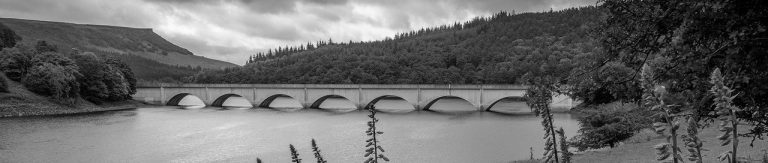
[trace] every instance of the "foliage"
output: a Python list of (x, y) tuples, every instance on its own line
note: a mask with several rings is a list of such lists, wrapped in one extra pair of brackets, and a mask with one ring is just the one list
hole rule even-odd
[(90, 52), (83, 53), (77, 52), (70, 54), (64, 54), (57, 52), (57, 46), (39, 40), (34, 46), (28, 46), (24, 44), (20, 44), (15, 47), (3, 49), (0, 53), (0, 70), (8, 75), (10, 79), (22, 82), (30, 91), (57, 99), (72, 102), (77, 98), (81, 96), (90, 101), (98, 103), (102, 101), (120, 101), (130, 99), (135, 90), (136, 80), (130, 67), (118, 60), (109, 58), (104, 60)]
[(365, 147), (367, 148), (364, 155), (367, 159), (364, 163), (377, 163), (381, 159), (388, 163), (389, 159), (383, 155), (384, 150), (379, 144), (380, 142), (377, 136), (383, 134), (382, 130), (377, 132), (376, 123), (380, 120), (375, 117), (376, 113), (377, 113), (374, 107), (375, 106), (371, 106), (366, 109), (371, 113), (367, 116), (371, 119), (367, 122), (368, 128), (366, 131), (366, 135), (370, 138), (366, 140), (367, 145)]
[(302, 158), (299, 158), (299, 154), (292, 144), (290, 144), (289, 147), (290, 149), (292, 162), (297, 163), (301, 163)]
[[(641, 90), (637, 82), (633, 82), (636, 76), (635, 71), (621, 62), (609, 62), (593, 70), (589, 65), (584, 65), (574, 70), (569, 78), (568, 82), (571, 86), (570, 93), (575, 97), (581, 100), (586, 104), (592, 105), (610, 103), (615, 101), (624, 100), (630, 101), (634, 99), (639, 99), (641, 94)], [(596, 64), (589, 62), (582, 62), (585, 64)]]
[(21, 39), (21, 37), (19, 36), (12, 30), (6, 26), (4, 24), (0, 23), (0, 51), (4, 48), (10, 48), (15, 46)]
[(78, 71), (83, 74), (78, 80), (81, 84), (81, 95), (87, 100), (97, 103), (104, 101), (118, 101), (130, 99), (131, 94), (135, 93), (135, 78), (132, 82), (125, 76), (126, 72), (130, 78), (132, 75), (130, 69), (124, 64), (115, 60), (111, 60), (108, 62), (103, 60), (92, 53), (83, 53), (81, 54), (74, 54), (72, 57), (79, 67)]
[(596, 149), (606, 147), (615, 147), (616, 144), (633, 136), (636, 132), (649, 127), (652, 120), (649, 111), (641, 109), (638, 105), (631, 103), (616, 102), (612, 103), (588, 107), (581, 110), (585, 115), (578, 119), (580, 125), (579, 134), (571, 139), (571, 144), (579, 150)]
[(282, 47), (251, 57), (251, 62), (242, 67), (216, 71), (203, 72), (196, 75), (196, 83), (331, 83), (414, 84), (424, 83), (437, 84), (522, 84), (520, 78), (529, 71), (542, 69), (557, 76), (567, 76), (573, 65), (573, 61), (596, 50), (586, 36), (588, 24), (597, 21), (599, 13), (596, 7), (582, 7), (550, 12), (513, 14), (502, 12), (490, 17), (481, 17), (465, 23), (459, 23), (403, 33), (383, 40), (364, 42), (339, 42), (327, 41), (295, 47)]
[(536, 115), (542, 117), (542, 125), (545, 131), (544, 140), (545, 138), (544, 157), (543, 162), (547, 163), (554, 162), (560, 162), (558, 156), (558, 149), (556, 135), (553, 124), (552, 113), (551, 115), (549, 105), (551, 104), (552, 96), (551, 90), (544, 87), (540, 85), (536, 85), (529, 87), (525, 95), (527, 105), (531, 107)]
[(322, 152), (321, 151), (317, 145), (315, 139), (312, 139), (311, 143), (313, 152), (314, 152), (314, 155), (317, 161), (317, 163), (327, 163), (327, 162), (322, 156), (320, 152)]
[(713, 85), (710, 90), (715, 97), (714, 100), (716, 114), (721, 122), (720, 125), (720, 129), (723, 133), (718, 138), (721, 142), (721, 146), (732, 144), (732, 150), (725, 152), (718, 156), (721, 161), (728, 160), (729, 163), (737, 163), (739, 158), (737, 154), (738, 144), (738, 120), (736, 117), (736, 113), (740, 109), (732, 105), (733, 99), (737, 97), (737, 95), (732, 95), (733, 90), (726, 86), (725, 87), (724, 78), (719, 69), (715, 69), (712, 73), (710, 83)]
[(2, 71), (0, 71), (0, 92), (7, 92), (5, 93), (9, 92), (8, 83), (7, 79)]
[(644, 63), (655, 67), (656, 81), (663, 81), (658, 85), (663, 85), (670, 92), (669, 97), (681, 97), (678, 103), (691, 104), (679, 109), (690, 110), (706, 119), (714, 116), (706, 114), (713, 112), (712, 102), (708, 84), (710, 73), (718, 66), (723, 74), (727, 74), (726, 84), (737, 90), (738, 97), (733, 99), (733, 105), (744, 109), (736, 113), (737, 118), (753, 125), (748, 134), (754, 138), (765, 134), (768, 123), (768, 100), (768, 85), (762, 84), (768, 82), (768, 59), (768, 40), (768, 21), (765, 17), (768, 13), (768, 1), (754, 0), (729, 1), (707, 0), (695, 1), (675, 0), (603, 0), (600, 7), (604, 9), (606, 16), (595, 33), (605, 54), (595, 63), (612, 62), (620, 62), (633, 69), (639, 69)]
[(124, 79), (124, 83), (128, 85), (128, 88), (127, 93), (129, 94), (123, 94), (125, 95), (124, 99), (131, 99), (130, 95), (137, 93), (136, 92), (136, 87), (137, 79), (136, 79), (132, 69), (124, 62), (120, 60), (112, 58), (107, 58), (105, 61), (108, 66), (120, 72), (122, 75)]
[(32, 65), (32, 58), (34, 55), (32, 49), (26, 46), (21, 45), (11, 48), (7, 48), (0, 51), (0, 71), (5, 72), (8, 78), (15, 81), (20, 81), (27, 72)]
[(79, 85), (77, 79), (81, 74), (77, 71), (78, 67), (69, 59), (61, 56), (57, 53), (51, 52), (47, 52), (39, 55), (32, 59), (35, 64), (23, 78), (22, 83), (31, 91), (43, 95), (53, 97), (54, 99), (66, 101), (73, 103), (73, 99), (78, 97)]

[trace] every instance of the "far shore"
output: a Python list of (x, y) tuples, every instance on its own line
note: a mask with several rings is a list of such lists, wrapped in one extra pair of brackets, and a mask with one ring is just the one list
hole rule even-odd
[(7, 117), (40, 116), (74, 114), (109, 111), (133, 109), (146, 105), (144, 103), (133, 100), (114, 102), (107, 102), (97, 105), (85, 100), (78, 98), (74, 104), (65, 103), (36, 94), (28, 90), (20, 83), (13, 81), (8, 81), (10, 93), (0, 93), (0, 118)]
[(128, 101), (105, 103), (101, 105), (85, 104), (76, 104), (72, 106), (57, 104), (49, 104), (31, 103), (15, 101), (4, 101), (0, 106), (0, 118), (11, 117), (40, 116), (63, 115), (77, 114), (110, 111), (125, 110), (134, 109), (146, 105), (136, 101), (129, 100)]

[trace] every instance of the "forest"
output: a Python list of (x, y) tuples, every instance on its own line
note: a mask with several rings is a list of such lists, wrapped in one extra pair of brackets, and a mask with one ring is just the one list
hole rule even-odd
[(514, 84), (521, 83), (521, 79), (530, 70), (545, 67), (557, 67), (550, 70), (566, 77), (577, 59), (588, 58), (597, 48), (587, 36), (590, 24), (596, 22), (599, 13), (596, 7), (585, 7), (539, 13), (514, 13), (500, 12), (489, 17), (479, 17), (467, 22), (441, 26), (404, 33), (382, 40), (366, 42), (336, 42), (330, 40), (294, 47), (281, 47), (265, 53), (258, 53), (250, 57), (246, 65), (239, 68), (232, 68), (221, 71), (204, 71), (185, 81), (201, 83), (355, 83), (378, 84), (418, 84), (422, 83), (441, 84)]

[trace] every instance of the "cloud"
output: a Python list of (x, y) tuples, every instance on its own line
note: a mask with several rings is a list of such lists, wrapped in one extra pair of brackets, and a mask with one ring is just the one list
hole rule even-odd
[(475, 1), (455, 0), (264, 0), (73, 0), (0, 0), (0, 15), (5, 17), (78, 23), (150, 28), (173, 43), (188, 49), (197, 55), (242, 64), (249, 54), (280, 46), (303, 44), (331, 38), (336, 41), (363, 41), (378, 40), (395, 34), (421, 28), (466, 21), (476, 16), (486, 16), (499, 11), (535, 12), (552, 9), (557, 10), (576, 6), (593, 5), (596, 0), (481, 0)]

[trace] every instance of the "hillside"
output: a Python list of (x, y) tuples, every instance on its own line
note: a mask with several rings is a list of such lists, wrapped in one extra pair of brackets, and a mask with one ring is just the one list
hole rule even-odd
[[(65, 53), (74, 48), (85, 51), (100, 52), (116, 54), (129, 54), (159, 62), (164, 64), (176, 66), (182, 66), (199, 67), (211, 69), (218, 69), (237, 66), (234, 64), (193, 55), (193, 53), (166, 40), (152, 31), (152, 29), (145, 29), (121, 27), (96, 25), (91, 25), (41, 21), (6, 18), (0, 18), (0, 22), (12, 30), (22, 38), (21, 43), (31, 44), (39, 40), (43, 40), (55, 44)], [(129, 65), (136, 65), (141, 63), (134, 63), (128, 62)]]
[(458, 23), (403, 33), (383, 40), (367, 42), (343, 42), (323, 41), (304, 46), (279, 48), (252, 56), (248, 64), (242, 68), (206, 72), (196, 76), (196, 81), (203, 83), (375, 83), (387, 84), (424, 83), (440, 84), (521, 83), (525, 76), (530, 76), (535, 71), (560, 77), (569, 75), (570, 71), (586, 58), (591, 57), (597, 47), (588, 36), (589, 25), (597, 22), (600, 12), (596, 7), (584, 7), (555, 11), (532, 13), (511, 13), (501, 12), (489, 17), (482, 17), (463, 23)]

